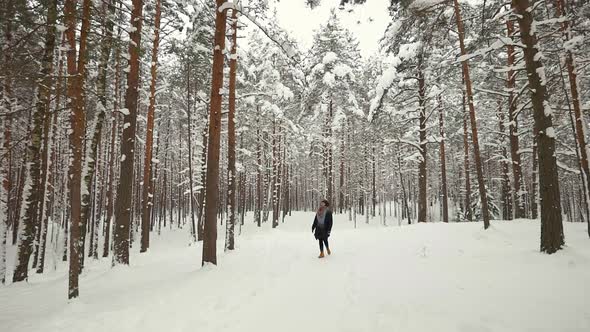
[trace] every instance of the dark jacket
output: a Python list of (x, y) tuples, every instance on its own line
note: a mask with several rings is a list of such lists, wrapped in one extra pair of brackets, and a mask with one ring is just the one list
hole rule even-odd
[(314, 234), (315, 238), (319, 240), (322, 239), (327, 239), (330, 235), (333, 223), (332, 212), (333, 211), (327, 210), (326, 213), (324, 220), (324, 225), (323, 227), (319, 227), (317, 218), (317, 214), (314, 218), (314, 221), (312, 227), (312, 231), (316, 230), (315, 231)]

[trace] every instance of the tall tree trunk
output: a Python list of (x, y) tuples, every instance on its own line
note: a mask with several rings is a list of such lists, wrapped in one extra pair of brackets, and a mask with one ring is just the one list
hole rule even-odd
[(229, 211), (228, 220), (226, 224), (226, 237), (225, 246), (226, 250), (234, 250), (234, 238), (236, 202), (236, 174), (235, 145), (236, 141), (235, 126), (236, 90), (237, 55), (237, 31), (238, 27), (237, 10), (232, 10), (231, 24), (232, 38), (230, 61), (229, 94), (228, 117), (228, 194), (227, 203), (229, 207)]
[(120, 60), (120, 51), (118, 47), (115, 56), (115, 74), (114, 95), (112, 116), (111, 123), (111, 136), (110, 147), (109, 170), (109, 177), (107, 193), (107, 208), (104, 226), (105, 230), (103, 252), (102, 257), (108, 257), (109, 254), (111, 233), (111, 222), (114, 210), (114, 199), (113, 186), (116, 182), (115, 171), (116, 173), (115, 165), (116, 161), (116, 139), (118, 136), (118, 122), (119, 100)]
[(372, 217), (376, 217), (376, 204), (377, 200), (376, 183), (376, 159), (375, 142), (373, 139), (372, 143), (372, 147), (371, 166), (372, 170), (371, 191), (372, 191), (371, 198), (371, 213)]
[[(9, 49), (12, 43), (12, 20), (6, 19), (4, 24), (4, 46), (2, 46), (3, 56), (0, 60), (0, 64), (6, 64), (6, 69), (2, 72), (5, 76), (2, 83), (2, 88), (0, 91), (0, 106), (2, 106), (7, 114), (2, 120), (3, 131), (2, 136), (2, 152), (6, 159), (4, 163), (0, 163), (0, 283), (5, 284), (6, 268), (7, 240), (9, 227), (11, 219), (11, 196), (12, 186), (11, 177), (12, 171), (11, 167), (12, 161), (11, 144), (12, 110), (12, 99), (11, 75), (8, 64), (11, 62), (11, 53)], [(13, 0), (8, 0), (4, 2), (4, 17), (11, 17), (13, 9)]]
[(406, 215), (408, 220), (408, 224), (411, 224), (411, 215), (405, 188), (401, 165), (401, 158), (399, 152), (397, 155), (399, 177), (402, 190), (403, 207), (402, 214), (402, 219), (404, 214)]
[(426, 126), (426, 111), (425, 106), (426, 102), (425, 89), (425, 79), (421, 69), (419, 66), (418, 73), (418, 87), (419, 109), (419, 142), (421, 159), (419, 162), (419, 201), (418, 222), (427, 222), (427, 171), (426, 167), (427, 157)]
[(273, 212), (272, 219), (272, 228), (276, 228), (278, 225), (278, 207), (280, 199), (280, 153), (281, 155), (280, 148), (280, 128), (277, 134), (277, 120), (273, 120), (272, 147), (272, 181), (271, 185), (272, 197), (272, 208)]
[(333, 169), (332, 136), (332, 131), (333, 109), (333, 100), (331, 96), (330, 99), (326, 123), (326, 132), (327, 140), (324, 144), (324, 150), (326, 151), (327, 165), (327, 173), (326, 171), (327, 179), (327, 200), (333, 205)]
[(189, 187), (189, 208), (191, 220), (191, 235), (194, 242), (197, 242), (197, 231), (195, 223), (194, 204), (194, 197), (193, 170), (192, 165), (193, 161), (192, 156), (192, 119), (191, 115), (193, 110), (190, 94), (191, 90), (190, 82), (191, 77), (190, 72), (190, 62), (187, 61), (187, 121), (188, 119), (187, 127), (188, 131), (187, 133), (188, 153)]
[[(590, 237), (590, 216), (588, 216), (588, 210), (590, 210), (590, 173), (588, 159), (588, 147), (585, 140), (586, 131), (585, 122), (581, 109), (581, 103), (578, 88), (578, 75), (575, 61), (571, 50), (566, 49), (565, 54), (565, 62), (568, 74), (571, 92), (573, 109), (574, 110), (576, 131), (575, 134), (579, 147), (583, 181), (584, 197), (586, 197), (586, 202), (588, 229), (588, 234)], [(571, 30), (568, 19), (560, 23), (564, 42), (571, 40)], [(556, 9), (558, 17), (566, 17), (564, 0), (556, 0)]]
[(446, 140), (444, 128), (444, 112), (440, 93), (438, 96), (439, 122), (440, 146), (441, 174), (441, 192), (442, 190), (441, 196), (442, 204), (443, 222), (449, 223), (448, 210), (448, 196), (447, 183), (446, 164), (445, 141)]
[(468, 221), (472, 221), (471, 204), (471, 193), (470, 170), (469, 154), (468, 133), (468, 113), (465, 106), (466, 100), (464, 91), (462, 91), (463, 122), (463, 145), (464, 163), (465, 185), (465, 216)]
[(68, 298), (75, 298), (79, 296), (78, 281), (81, 248), (80, 239), (81, 210), (82, 178), (82, 155), (85, 125), (83, 80), (86, 62), (85, 56), (86, 52), (86, 40), (89, 28), (90, 6), (90, 0), (84, 0), (82, 5), (83, 11), (78, 60), (76, 64), (76, 38), (75, 34), (76, 24), (76, 0), (66, 0), (64, 20), (67, 28), (65, 34), (68, 46), (67, 61), (68, 81), (67, 85), (68, 107), (71, 111), (70, 149), (72, 154), (69, 167), (70, 189), (70, 206), (71, 218), (69, 248), (69, 285)]
[(345, 175), (345, 132), (343, 129), (340, 147), (340, 165), (339, 170), (340, 168), (339, 175), (339, 197), (338, 208), (340, 213), (343, 213), (346, 206), (344, 190), (345, 192), (345, 181), (344, 183)]
[[(47, 28), (44, 51), (41, 67), (40, 79), (38, 83), (38, 96), (36, 105), (33, 115), (33, 130), (27, 152), (25, 183), (23, 211), (24, 218), (19, 231), (17, 262), (13, 277), (13, 282), (26, 280), (28, 276), (29, 259), (32, 252), (36, 233), (41, 235), (41, 217), (38, 212), (44, 211), (43, 201), (45, 182), (41, 180), (41, 174), (45, 175), (45, 171), (42, 171), (43, 165), (41, 153), (45, 118), (49, 118), (50, 99), (52, 84), (53, 56), (55, 47), (56, 31), (55, 24), (57, 17), (57, 0), (52, 0), (49, 4), (47, 14)], [(46, 153), (43, 153), (44, 158), (46, 163)]]
[[(263, 176), (262, 171), (263, 167), (262, 158), (261, 132), (258, 126), (256, 132), (256, 147), (257, 163), (256, 186), (256, 193), (255, 197), (256, 201), (255, 203), (254, 220), (259, 228), (261, 226), (261, 215), (262, 205), (263, 197), (262, 199), (263, 181)], [(257, 113), (258, 121), (260, 121), (260, 110), (258, 105), (257, 107)]]
[(555, 152), (555, 132), (552, 125), (552, 117), (547, 95), (544, 77), (544, 68), (541, 62), (542, 57), (538, 56), (539, 45), (536, 36), (532, 30), (533, 18), (529, 0), (512, 0), (512, 6), (515, 11), (520, 28), (522, 41), (525, 46), (524, 55), (529, 85), (532, 97), (533, 114), (536, 132), (535, 136), (538, 146), (539, 176), (541, 208), (541, 238), (540, 251), (550, 254), (562, 249), (564, 240), (559, 189), (558, 174)]
[(217, 220), (216, 215), (218, 206), (219, 194), (218, 182), (219, 178), (220, 133), (221, 127), (221, 112), (222, 100), (223, 76), (226, 22), (226, 10), (220, 10), (225, 1), (223, 0), (216, 0), (215, 14), (216, 12), (212, 73), (212, 78), (210, 100), (210, 113), (208, 147), (206, 197), (203, 250), (202, 259), (202, 264), (208, 263), (217, 264), (216, 250), (217, 230)]
[(505, 141), (504, 137), (505, 133), (504, 116), (501, 105), (501, 99), (498, 102), (498, 115), (499, 123), (500, 141), (502, 161), (501, 160), (502, 178), (502, 182), (501, 197), (503, 216), (503, 220), (512, 220), (513, 211), (512, 210), (512, 198), (510, 182), (509, 175), (509, 168), (507, 152)]
[(124, 124), (121, 139), (121, 153), (120, 174), (119, 183), (117, 189), (117, 194), (114, 225), (114, 256), (113, 265), (121, 264), (128, 265), (129, 261), (130, 233), (132, 221), (132, 199), (134, 183), (134, 157), (136, 122), (138, 109), (139, 79), (141, 34), (142, 22), (143, 0), (132, 0), (131, 25), (129, 48), (129, 69), (127, 77), (127, 88), (125, 98), (125, 107), (126, 111), (123, 120)]
[[(470, 118), (472, 132), (473, 148), (473, 152), (475, 160), (480, 198), (481, 202), (481, 213), (484, 224), (484, 229), (489, 228), (489, 216), (487, 192), (484, 179), (482, 163), (479, 146), (477, 125), (474, 104), (473, 95), (469, 69), (468, 60), (462, 60), (462, 69), (465, 86)], [(464, 57), (467, 53), (464, 41), (464, 29), (458, 0), (454, 0), (454, 9), (459, 38), (461, 54)]]
[[(85, 245), (84, 247), (87, 231), (87, 226), (92, 213), (91, 202), (92, 195), (95, 194), (95, 189), (91, 189), (93, 180), (95, 180), (97, 160), (99, 156), (97, 152), (102, 135), (107, 106), (106, 88), (107, 86), (107, 68), (111, 50), (112, 42), (112, 32), (114, 24), (109, 15), (114, 15), (115, 6), (110, 2), (108, 4), (109, 12), (104, 11), (105, 19), (104, 37), (100, 47), (100, 60), (98, 68), (98, 82), (97, 95), (99, 100), (98, 111), (90, 126), (90, 146), (85, 149), (86, 155), (84, 159), (83, 170), (82, 215), (81, 232), (80, 230), (81, 239), (80, 272), (84, 269)], [(85, 76), (80, 79), (85, 80)]]
[[(532, 157), (532, 168), (531, 203), (531, 215), (532, 219), (537, 219), (539, 211), (538, 204), (539, 206), (539, 174), (538, 151), (538, 141), (533, 138)], [(538, 134), (536, 129), (533, 129), (533, 137), (536, 137)]]
[[(508, 99), (509, 115), (509, 124), (510, 150), (512, 162), (512, 167), (514, 180), (515, 216), (517, 218), (524, 218), (526, 215), (525, 209), (524, 188), (522, 180), (522, 171), (521, 160), (519, 150), (518, 121), (517, 104), (514, 96), (516, 72), (512, 68), (515, 62), (515, 53), (513, 45), (507, 45), (507, 64), (509, 68), (507, 75), (507, 87), (509, 95)], [(509, 20), (507, 22), (507, 34), (508, 38), (513, 38), (514, 30), (513, 22)]]
[(204, 215), (203, 213), (206, 201), (205, 188), (207, 180), (207, 165), (206, 167), (207, 159), (208, 131), (207, 126), (204, 126), (203, 130), (202, 139), (202, 144), (201, 165), (200, 163), (201, 171), (201, 187), (199, 197), (199, 204), (197, 228), (197, 241), (202, 241), (204, 234)]
[[(151, 76), (149, 104), (147, 118), (145, 153), (143, 178), (142, 213), (142, 218), (141, 245), (140, 252), (146, 252), (149, 247), (150, 239), (150, 206), (153, 205), (153, 193), (152, 168), (152, 162), (154, 117), (156, 102), (157, 65), (158, 61), (158, 55), (161, 14), (161, 0), (156, 0), (155, 16), (154, 21), (154, 32), (153, 45), (151, 57)], [(189, 123), (189, 132), (190, 130), (190, 121)]]

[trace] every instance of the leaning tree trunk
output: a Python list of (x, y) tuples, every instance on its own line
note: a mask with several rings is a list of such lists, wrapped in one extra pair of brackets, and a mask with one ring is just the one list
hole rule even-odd
[[(509, 124), (510, 150), (512, 162), (512, 167), (514, 180), (515, 214), (515, 218), (524, 218), (526, 215), (525, 207), (524, 188), (522, 177), (522, 169), (519, 148), (518, 123), (518, 118), (517, 105), (514, 92), (516, 77), (516, 72), (511, 68), (514, 66), (515, 56), (514, 45), (509, 44), (507, 47), (507, 64), (509, 68), (507, 75), (507, 87), (509, 95), (508, 99), (509, 115)], [(514, 33), (513, 21), (507, 20), (507, 32), (508, 38), (512, 38)]]
[(43, 57), (41, 67), (40, 79), (38, 83), (38, 96), (36, 106), (33, 112), (33, 127), (27, 153), (25, 179), (25, 187), (23, 199), (23, 212), (24, 218), (20, 225), (18, 244), (17, 262), (13, 277), (13, 282), (26, 280), (28, 276), (29, 259), (32, 252), (36, 233), (41, 233), (41, 219), (38, 211), (43, 211), (43, 202), (45, 182), (41, 180), (43, 163), (41, 153), (44, 124), (44, 119), (49, 117), (49, 113), (53, 64), (53, 56), (55, 47), (56, 33), (55, 23), (57, 18), (57, 0), (52, 0), (49, 4), (47, 15), (47, 30)]
[(228, 194), (227, 203), (229, 207), (228, 220), (226, 224), (226, 237), (225, 246), (226, 250), (234, 250), (234, 238), (236, 202), (236, 174), (235, 145), (236, 141), (235, 128), (236, 89), (237, 55), (237, 31), (238, 25), (237, 12), (234, 8), (232, 12), (231, 22), (232, 40), (230, 60), (229, 93), (228, 118)]
[[(462, 61), (462, 69), (468, 106), (472, 132), (473, 150), (475, 161), (481, 205), (481, 213), (484, 224), (484, 229), (489, 228), (489, 216), (487, 192), (485, 185), (481, 156), (479, 147), (478, 134), (475, 112), (472, 88), (472, 83), (470, 77), (469, 65), (466, 59)], [(467, 53), (464, 41), (464, 29), (458, 0), (454, 0), (454, 9), (459, 38), (460, 50), (462, 56), (465, 56)]]
[(214, 47), (213, 54), (212, 77), (210, 100), (210, 113), (208, 147), (207, 170), (206, 199), (203, 244), (202, 264), (208, 263), (217, 264), (216, 250), (217, 230), (217, 212), (219, 197), (219, 190), (218, 186), (219, 174), (220, 139), (222, 95), (219, 93), (223, 87), (223, 75), (226, 25), (226, 10), (220, 10), (225, 1), (223, 0), (216, 0), (216, 12)]
[(130, 233), (132, 221), (132, 200), (134, 180), (134, 157), (136, 122), (138, 109), (140, 54), (142, 20), (143, 0), (133, 0), (132, 3), (130, 40), (129, 45), (129, 69), (127, 77), (127, 88), (125, 98), (125, 107), (126, 111), (123, 118), (124, 124), (121, 138), (120, 175), (119, 183), (117, 189), (114, 228), (114, 255), (113, 264), (115, 265), (120, 264), (129, 265), (129, 257)]
[(533, 16), (529, 0), (512, 0), (512, 6), (515, 11), (520, 28), (522, 41), (525, 46), (524, 51), (524, 56), (529, 85), (532, 96), (533, 115), (535, 124), (539, 169), (539, 176), (541, 211), (541, 238), (540, 251), (551, 254), (561, 249), (564, 244), (564, 239), (559, 188), (557, 164), (555, 153), (555, 132), (552, 125), (552, 115), (547, 96), (544, 67), (541, 61), (542, 57), (539, 52), (539, 45), (533, 29)]

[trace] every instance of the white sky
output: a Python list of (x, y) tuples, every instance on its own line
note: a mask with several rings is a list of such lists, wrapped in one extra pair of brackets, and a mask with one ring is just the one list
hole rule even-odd
[[(344, 26), (352, 32), (359, 42), (360, 51), (362, 56), (366, 58), (378, 50), (378, 43), (391, 19), (388, 14), (387, 7), (390, 0), (368, 0), (364, 5), (350, 6), (343, 10), (337, 9), (341, 0), (322, 0), (321, 5), (312, 10), (306, 6), (306, 0), (276, 0), (275, 2), (279, 23), (299, 42), (301, 47), (306, 50), (310, 47), (313, 39), (314, 31), (318, 29), (320, 25), (326, 22), (330, 14), (331, 8), (336, 8), (337, 14)], [(349, 8), (354, 10), (351, 12), (348, 11)]]

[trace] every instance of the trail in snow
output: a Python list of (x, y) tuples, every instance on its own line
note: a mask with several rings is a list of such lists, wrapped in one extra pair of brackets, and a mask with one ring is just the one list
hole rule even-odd
[(495, 222), (490, 230), (484, 231), (481, 224), (430, 224), (385, 227), (361, 224), (355, 230), (345, 216), (336, 215), (331, 240), (333, 255), (317, 260), (318, 248), (311, 232), (312, 213), (296, 213), (276, 230), (271, 230), (269, 223), (262, 229), (246, 224), (235, 252), (220, 254), (218, 267), (200, 267), (201, 246), (188, 247), (186, 230), (165, 231), (160, 238), (154, 236), (152, 248), (148, 255), (133, 253), (131, 267), (110, 269), (110, 258), (90, 263), (80, 281), (82, 297), (69, 304), (66, 298), (67, 276), (65, 264), (46, 276), (36, 276), (27, 284), (15, 284), (0, 288), (0, 331), (24, 331), (283, 331), (457, 331), (461, 332), (482, 331), (590, 331), (590, 245), (583, 224), (565, 224), (568, 247), (555, 255), (547, 256), (538, 252), (539, 223), (535, 221)]

